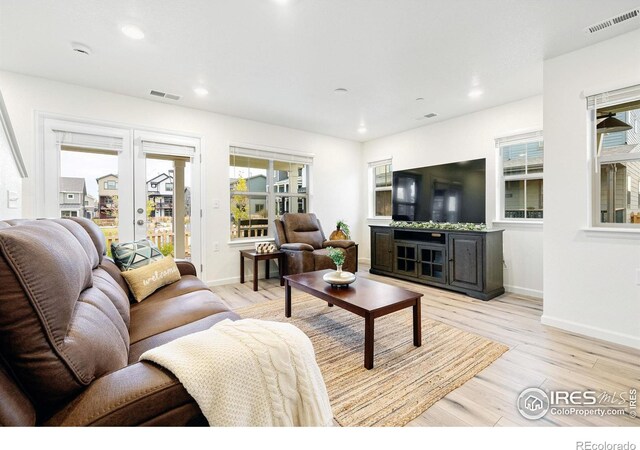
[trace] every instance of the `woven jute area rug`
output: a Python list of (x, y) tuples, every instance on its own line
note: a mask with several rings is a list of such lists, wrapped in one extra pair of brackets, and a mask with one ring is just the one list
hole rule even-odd
[(364, 349), (364, 319), (338, 307), (328, 307), (326, 302), (306, 294), (292, 299), (292, 319), (284, 318), (284, 301), (269, 301), (236, 310), (242, 317), (293, 323), (310, 337), (316, 353), (316, 357), (326, 384), (335, 420), (342, 426), (402, 426), (414, 419), (440, 399), (472, 378), (498, 358), (509, 347), (425, 317), (423, 308), (422, 328), (423, 342), (422, 347), (414, 347), (412, 339), (412, 314), (410, 308), (376, 319), (375, 324), (374, 368), (368, 371), (363, 367)]

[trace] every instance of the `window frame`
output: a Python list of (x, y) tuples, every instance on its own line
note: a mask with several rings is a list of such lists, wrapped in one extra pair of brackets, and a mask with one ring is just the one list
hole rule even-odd
[[(636, 161), (640, 163), (640, 158), (637, 154), (625, 153), (605, 155), (599, 154), (597, 129), (596, 128), (598, 121), (597, 116), (598, 109), (605, 108), (611, 108), (633, 102), (640, 101), (640, 84), (637, 84), (605, 92), (583, 92), (586, 100), (588, 131), (588, 159), (589, 174), (588, 179), (591, 196), (588, 203), (590, 210), (589, 215), (590, 227), (586, 230), (605, 230), (626, 231), (635, 233), (640, 232), (640, 223), (625, 223), (605, 222), (601, 221), (602, 202), (601, 165)], [(637, 130), (637, 116), (632, 126)], [(626, 206), (626, 188), (625, 190), (625, 208)]]
[[(542, 130), (534, 130), (536, 131), (515, 134), (501, 137), (495, 139), (495, 145), (497, 150), (496, 167), (497, 165), (496, 174), (497, 220), (499, 222), (538, 223), (544, 223), (544, 202), (542, 208), (543, 214), (543, 218), (530, 218), (526, 217), (527, 207), (527, 181), (538, 180), (542, 180), (543, 194), (544, 192), (544, 136)], [(504, 169), (503, 148), (516, 144), (526, 144), (535, 142), (542, 142), (543, 154), (542, 171), (534, 173), (526, 173), (528, 165), (525, 156), (525, 173), (521, 174), (509, 175), (504, 175)], [(506, 191), (505, 186), (508, 181), (524, 181), (524, 217), (518, 218), (506, 217), (506, 204), (505, 197)]]
[[(391, 215), (385, 216), (376, 215), (376, 193), (378, 192), (387, 191), (392, 192), (393, 184), (393, 166), (392, 157), (379, 160), (368, 162), (368, 191), (369, 213), (368, 215), (370, 219), (389, 220), (393, 219)], [(389, 165), (389, 171), (391, 175), (391, 183), (387, 186), (380, 187), (376, 186), (376, 173), (375, 175), (376, 168)]]
[[(229, 190), (229, 199), (236, 195), (242, 195), (250, 198), (265, 198), (265, 203), (264, 207), (267, 211), (268, 227), (266, 236), (254, 237), (231, 237), (231, 223), (229, 223), (228, 235), (228, 244), (233, 245), (241, 245), (248, 242), (263, 241), (273, 241), (275, 233), (274, 223), (277, 216), (274, 210), (277, 198), (294, 200), (297, 207), (299, 199), (305, 199), (307, 211), (311, 210), (312, 196), (311, 192), (312, 180), (313, 154), (301, 153), (268, 147), (229, 144), (229, 156), (239, 156), (265, 160), (268, 164), (266, 171), (267, 183), (266, 192), (239, 191)], [(286, 189), (279, 191), (278, 187), (285, 184), (276, 184), (274, 175), (278, 172), (274, 167), (274, 162), (289, 162), (295, 164), (301, 164), (305, 166), (307, 185), (306, 192), (302, 193), (297, 190)], [(228, 211), (231, 215), (231, 203)]]

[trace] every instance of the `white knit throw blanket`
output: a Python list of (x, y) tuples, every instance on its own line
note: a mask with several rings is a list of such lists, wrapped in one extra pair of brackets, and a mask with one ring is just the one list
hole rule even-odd
[(211, 426), (330, 426), (332, 422), (332, 413), (325, 385), (310, 340), (301, 330), (290, 324), (250, 319), (233, 321), (226, 319), (207, 330), (182, 337), (141, 354), (140, 360), (149, 360), (167, 368), (177, 377), (197, 403)]

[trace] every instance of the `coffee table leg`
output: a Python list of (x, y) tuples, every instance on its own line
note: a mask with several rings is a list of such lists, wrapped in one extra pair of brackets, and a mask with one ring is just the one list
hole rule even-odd
[(271, 260), (267, 259), (265, 261), (265, 267), (266, 265), (265, 272), (265, 279), (269, 279), (270, 273), (270, 261)]
[(421, 300), (422, 299), (418, 298), (415, 305), (413, 307), (413, 332), (414, 346), (420, 347), (422, 343), (421, 330)]
[(288, 281), (288, 279), (285, 283), (285, 317), (290, 318), (291, 316), (291, 287)]
[(257, 291), (258, 289), (258, 260), (254, 258), (253, 263), (253, 291)]
[(331, 303), (328, 303), (329, 308), (330, 307), (331, 307), (335, 306)]
[(364, 367), (369, 370), (373, 368), (374, 350), (374, 319), (372, 315), (366, 315), (365, 318), (365, 346)]
[(284, 277), (283, 279), (284, 273), (284, 258), (282, 255), (278, 260), (279, 273), (280, 279), (280, 286), (283, 286), (284, 284)]
[(241, 253), (240, 258), (240, 283), (244, 283), (245, 282), (244, 275), (244, 257)]

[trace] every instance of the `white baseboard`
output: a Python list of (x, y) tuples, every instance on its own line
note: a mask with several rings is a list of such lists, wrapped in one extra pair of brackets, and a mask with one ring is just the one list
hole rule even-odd
[(582, 335), (638, 349), (640, 349), (640, 337), (604, 329), (571, 321), (543, 315), (540, 322), (545, 325)]
[(362, 257), (360, 258), (358, 258), (358, 263), (362, 263), (365, 264), (370, 265), (371, 260), (369, 259), (371, 258)]
[(505, 285), (505, 291), (519, 295), (524, 295), (533, 297), (538, 298), (543, 298), (543, 291), (539, 290), (531, 289), (517, 286)]
[[(223, 279), (209, 280), (204, 283), (209, 287), (224, 285), (228, 284), (239, 283), (240, 279), (239, 275), (234, 277), (226, 278)], [(252, 282), (253, 278), (245, 276), (245, 283), (250, 282)]]

